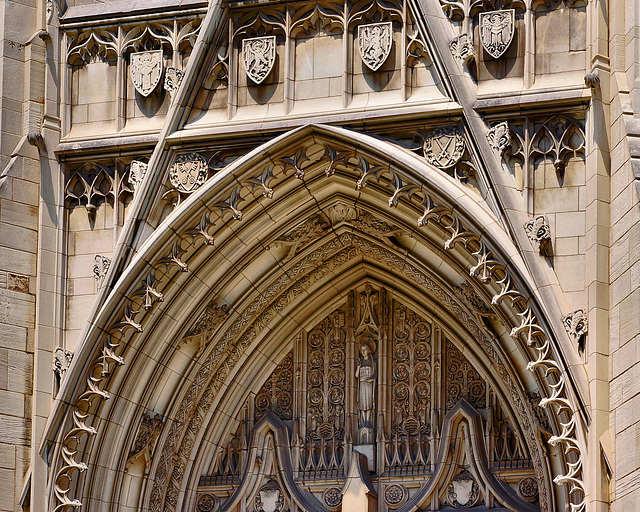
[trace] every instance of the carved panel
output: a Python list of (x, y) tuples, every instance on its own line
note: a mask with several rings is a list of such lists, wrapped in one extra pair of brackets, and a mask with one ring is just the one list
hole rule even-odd
[(476, 408), (484, 408), (486, 404), (486, 385), (484, 380), (476, 370), (454, 345), (451, 341), (446, 340), (445, 344), (446, 352), (446, 367), (445, 376), (446, 390), (445, 388), (446, 396), (445, 400), (447, 409), (451, 408), (457, 404), (459, 400), (464, 399)]
[(393, 413), (392, 432), (396, 433), (414, 435), (420, 432), (428, 434), (431, 399), (431, 356), (432, 352), (431, 339), (431, 325), (405, 306), (394, 302), (393, 315), (393, 351), (392, 355), (393, 365), (392, 375), (393, 381), (392, 401)]
[(307, 413), (307, 436), (308, 440), (333, 439), (343, 439), (344, 435), (345, 413), (345, 363), (346, 359), (345, 348), (346, 341), (345, 318), (345, 311), (341, 308), (333, 313), (308, 334)]
[(282, 362), (275, 369), (262, 387), (255, 399), (255, 421), (260, 420), (266, 412), (271, 411), (283, 420), (291, 420), (293, 416), (293, 352), (289, 352)]

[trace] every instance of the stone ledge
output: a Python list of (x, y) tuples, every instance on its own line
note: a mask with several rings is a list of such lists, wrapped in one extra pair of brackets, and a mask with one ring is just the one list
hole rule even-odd
[(55, 149), (54, 152), (61, 160), (65, 160), (77, 154), (86, 157), (88, 151), (104, 153), (104, 152), (116, 155), (128, 154), (142, 147), (147, 147), (152, 149), (157, 143), (159, 139), (158, 133), (148, 135), (138, 135), (91, 139), (61, 142)]
[(62, 26), (72, 23), (92, 20), (97, 18), (101, 21), (106, 21), (110, 18), (135, 15), (139, 15), (145, 12), (157, 14), (162, 11), (167, 11), (201, 7), (205, 9), (208, 5), (206, 1), (198, 0), (119, 0), (119, 1), (103, 3), (97, 3), (71, 7), (61, 16), (60, 21)]
[[(482, 96), (477, 99), (473, 108), (478, 111), (483, 112), (490, 110), (492, 114), (497, 111), (501, 111), (500, 117), (504, 111), (512, 111), (516, 109), (524, 110), (545, 108), (551, 106), (556, 107), (560, 105), (565, 106), (573, 106), (582, 105), (587, 106), (591, 99), (590, 90), (584, 87), (579, 88), (559, 89), (532, 91), (527, 91), (517, 92), (511, 95), (489, 96)], [(495, 117), (489, 115), (486, 117)]]

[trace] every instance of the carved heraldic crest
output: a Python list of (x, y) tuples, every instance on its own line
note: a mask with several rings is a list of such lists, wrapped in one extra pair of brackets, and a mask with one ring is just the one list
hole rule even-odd
[(465, 147), (464, 142), (464, 138), (457, 128), (451, 127), (440, 127), (433, 130), (425, 139), (423, 148), (425, 159), (432, 165), (440, 169), (446, 169), (453, 166), (459, 162), (463, 155)]
[(496, 59), (502, 56), (506, 51), (510, 45), (513, 39), (515, 26), (515, 9), (507, 9), (480, 13), (480, 33), (483, 46), (489, 55)]
[(206, 160), (200, 155), (196, 153), (185, 153), (178, 156), (171, 167), (169, 173), (169, 179), (174, 188), (183, 193), (190, 193), (196, 190), (206, 181), (208, 166)]
[(358, 46), (363, 62), (373, 71), (377, 71), (384, 63), (389, 55), (392, 43), (392, 22), (385, 22), (379, 23), (363, 25), (358, 26)]
[(275, 62), (276, 48), (276, 36), (261, 37), (246, 39), (242, 40), (242, 59), (246, 73), (254, 83), (259, 84), (264, 81), (271, 71)]
[(151, 51), (132, 53), (130, 58), (131, 76), (135, 88), (142, 96), (147, 97), (154, 91), (161, 79), (163, 68), (163, 54), (161, 50)]

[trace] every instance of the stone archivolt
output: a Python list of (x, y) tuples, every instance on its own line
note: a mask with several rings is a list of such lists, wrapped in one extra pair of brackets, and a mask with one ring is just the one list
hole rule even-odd
[[(497, 305), (506, 324), (514, 312), (521, 320), (519, 325), (513, 323), (512, 336), (516, 341), (521, 338), (531, 347), (536, 358), (529, 367), (546, 369), (551, 394), (541, 402), (555, 406), (561, 424), (561, 434), (551, 438), (551, 443), (562, 443), (567, 451), (578, 455), (565, 474), (555, 478), (559, 483), (570, 482), (577, 497), (574, 509), (580, 510), (581, 470), (580, 445), (576, 438), (577, 423), (567, 397), (561, 367), (554, 361), (550, 343), (530, 304), (513, 285), (516, 281), (513, 270), (504, 265), (468, 222), (442, 200), (432, 195), (410, 177), (378, 157), (365, 156), (360, 152), (336, 167), (336, 179), (353, 179), (358, 189), (371, 188), (373, 196), (386, 189), (390, 205), (414, 214), (419, 226), (428, 226), (444, 244), (443, 249), (464, 259), (473, 258), (469, 273), (493, 293), (492, 303)], [(299, 276), (303, 267), (312, 269), (309, 278), (321, 281), (330, 269), (313, 265), (327, 256), (310, 257), (292, 259), (293, 267), (242, 312), (232, 315), (214, 335), (215, 342), (202, 356), (202, 363), (171, 423), (163, 432), (163, 449), (154, 470), (154, 484), (150, 498), (150, 509), (175, 508), (189, 457), (205, 413), (219, 398), (217, 392), (231, 374), (239, 357), (288, 301), (295, 300), (310, 287), (305, 281), (301, 288), (290, 276)], [(120, 315), (107, 329), (102, 350), (91, 369), (86, 392), (77, 399), (72, 414), (74, 426), (60, 441), (65, 462), (59, 468), (55, 482), (55, 496), (61, 508), (77, 506), (78, 500), (72, 495), (71, 471), (86, 470), (86, 465), (78, 459), (79, 447), (97, 431), (88, 422), (96, 412), (97, 398), (107, 399), (107, 378), (116, 366), (123, 363), (123, 343), (144, 330), (147, 315), (156, 307), (157, 301), (152, 300), (147, 311), (139, 306), (135, 291), (120, 309)], [(519, 396), (523, 384), (514, 382), (507, 367), (499, 362), (503, 356), (482, 328), (476, 326), (474, 335), (490, 361), (497, 365), (497, 373), (508, 391), (532, 455), (534, 469), (540, 488), (540, 509), (551, 510), (553, 506), (544, 487), (546, 479), (541, 454), (534, 454), (538, 441), (532, 427), (533, 413)], [(366, 238), (350, 237), (346, 233), (321, 246), (320, 252), (327, 255), (333, 252), (335, 264), (342, 265), (362, 250), (374, 260), (383, 259), (389, 267), (435, 293), (429, 278), (410, 266), (400, 252), (374, 244)], [(176, 277), (189, 270), (189, 263), (205, 245), (192, 245), (177, 240), (166, 256), (157, 258), (154, 264), (160, 273), (158, 278), (144, 285), (164, 294), (170, 282), (165, 276)], [(210, 202), (222, 218), (228, 211), (237, 220), (248, 195), (243, 190), (243, 180), (234, 181), (237, 185), (220, 187), (221, 193)], [(312, 175), (315, 168), (333, 165), (332, 157), (307, 146), (310, 155), (308, 164), (303, 167), (305, 179)], [(461, 420), (478, 429), (478, 416), (465, 406), (450, 413), (447, 429), (455, 429)], [(467, 314), (451, 294), (440, 291), (440, 300), (457, 310), (459, 321), (475, 325), (474, 314)], [(253, 180), (277, 192), (278, 186), (292, 180), (277, 165), (271, 174), (276, 178), (266, 186), (260, 174)], [(429, 484), (415, 495), (423, 503), (430, 488)], [(332, 140), (334, 149), (345, 145)], [(213, 222), (201, 229), (210, 236), (209, 227)], [(547, 394), (547, 388), (540, 379), (540, 388)], [(205, 235), (192, 236), (194, 242)], [(502, 302), (509, 297), (510, 307)], [(319, 133), (315, 141), (323, 140)]]

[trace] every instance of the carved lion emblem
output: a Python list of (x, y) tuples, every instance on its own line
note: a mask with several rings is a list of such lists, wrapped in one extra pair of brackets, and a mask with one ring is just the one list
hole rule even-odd
[(246, 39), (242, 40), (242, 59), (246, 73), (253, 82), (259, 84), (264, 81), (271, 71), (275, 62), (276, 50), (276, 36), (261, 37)]
[(513, 39), (515, 26), (515, 9), (507, 9), (480, 13), (480, 29), (481, 39), (483, 46), (489, 55), (496, 59), (502, 56), (506, 51), (510, 45)]
[(156, 51), (150, 51), (135, 53), (131, 53), (130, 60), (131, 76), (135, 88), (142, 96), (146, 97), (150, 95), (159, 83), (162, 75), (163, 67), (163, 55), (161, 50)]
[(358, 26), (358, 46), (363, 62), (373, 71), (377, 71), (383, 64), (389, 55), (392, 43), (392, 22), (385, 22), (379, 23), (363, 25)]

